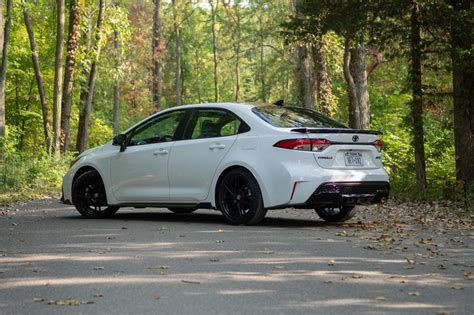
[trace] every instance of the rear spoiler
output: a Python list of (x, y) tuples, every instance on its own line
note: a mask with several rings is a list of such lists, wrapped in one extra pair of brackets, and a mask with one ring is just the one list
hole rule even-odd
[(295, 128), (290, 130), (293, 132), (306, 133), (327, 133), (344, 134), (351, 133), (364, 134), (381, 135), (382, 133), (381, 131), (373, 130), (362, 130), (358, 129), (340, 128)]

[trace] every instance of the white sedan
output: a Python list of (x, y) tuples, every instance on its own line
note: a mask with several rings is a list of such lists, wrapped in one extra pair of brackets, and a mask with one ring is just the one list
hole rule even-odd
[(355, 205), (384, 202), (389, 194), (389, 178), (382, 165), (381, 154), (382, 144), (377, 131), (357, 130), (351, 129), (317, 112), (303, 108), (274, 105), (259, 105), (232, 103), (219, 103), (173, 107), (148, 117), (104, 145), (84, 152), (73, 161), (72, 166), (63, 179), (63, 202), (74, 205), (83, 216), (90, 218), (103, 218), (113, 215), (121, 207), (165, 207), (176, 213), (189, 213), (201, 208), (220, 210), (227, 221), (232, 224), (256, 224), (262, 220), (269, 209), (300, 208), (315, 209), (319, 216), (328, 222), (342, 222), (355, 215)]

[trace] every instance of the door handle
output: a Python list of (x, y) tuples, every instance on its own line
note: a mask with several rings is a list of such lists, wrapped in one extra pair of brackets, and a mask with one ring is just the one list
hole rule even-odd
[(226, 146), (223, 144), (216, 144), (212, 145), (208, 148), (212, 150), (217, 149), (224, 149)]
[(167, 155), (169, 153), (168, 150), (162, 149), (156, 151), (155, 152), (154, 150), (153, 155), (157, 156), (160, 155)]

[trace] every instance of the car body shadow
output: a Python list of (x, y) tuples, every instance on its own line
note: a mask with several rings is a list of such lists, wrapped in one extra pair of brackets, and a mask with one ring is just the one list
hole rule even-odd
[[(188, 224), (206, 224), (230, 226), (225, 220), (219, 211), (205, 210), (199, 210), (190, 214), (185, 214), (167, 213), (158, 211), (142, 210), (133, 211), (127, 210), (124, 212), (119, 212), (107, 219), (87, 219), (81, 216), (62, 216), (57, 218), (61, 219), (65, 219), (69, 220), (73, 219), (96, 220), (126, 221), (161, 222), (168, 222)], [(292, 218), (279, 211), (269, 211), (266, 218), (256, 226), (260, 227), (279, 228), (304, 228), (313, 227), (340, 228), (342, 224), (346, 228), (351, 226), (360, 225), (357, 223), (344, 223), (340, 224), (334, 223), (328, 223), (319, 219)], [(310, 211), (307, 216), (310, 216)]]

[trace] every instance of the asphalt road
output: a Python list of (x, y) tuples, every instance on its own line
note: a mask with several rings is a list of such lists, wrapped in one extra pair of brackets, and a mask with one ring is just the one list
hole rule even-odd
[[(225, 224), (219, 212), (201, 210), (189, 215), (176, 215), (164, 209), (122, 209), (112, 219), (98, 220), (82, 219), (72, 207), (50, 200), (25, 204), (4, 211), (0, 218), (0, 314), (127, 314), (161, 313), (166, 314), (258, 314), (262, 313), (379, 314), (474, 314), (474, 289), (471, 275), (474, 270), (473, 234), (450, 231), (463, 245), (443, 249), (447, 254), (418, 264), (406, 259), (407, 255), (415, 254), (415, 248), (407, 247), (401, 252), (369, 250), (367, 239), (359, 232), (355, 237), (347, 237), (357, 229), (359, 217), (344, 225), (329, 225), (320, 220), (313, 211), (292, 209), (270, 212), (264, 222), (257, 226), (232, 226)], [(378, 211), (375, 206), (368, 211)]]

